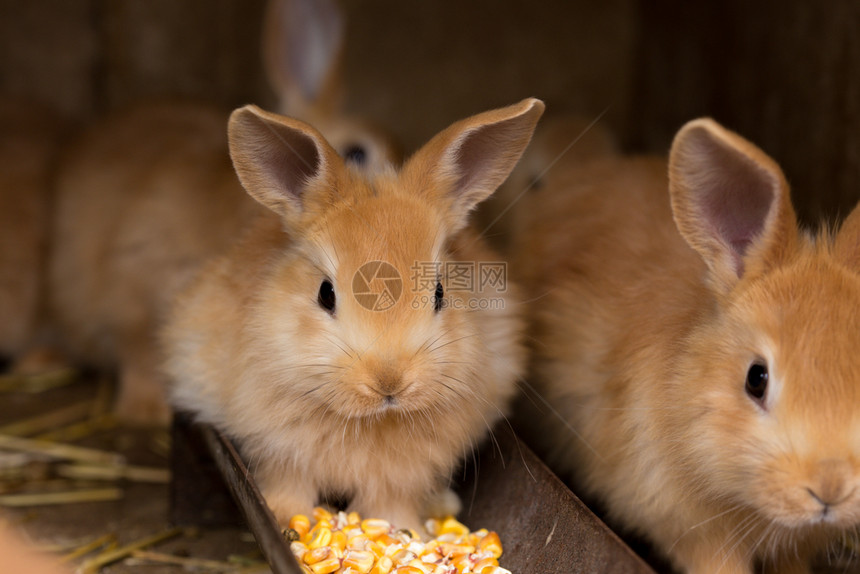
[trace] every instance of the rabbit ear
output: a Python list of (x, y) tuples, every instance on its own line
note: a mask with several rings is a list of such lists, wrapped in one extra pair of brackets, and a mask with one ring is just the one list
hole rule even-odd
[(730, 290), (743, 275), (757, 265), (768, 266), (777, 262), (794, 247), (796, 239), (796, 219), (791, 205), (788, 186), (783, 174), (775, 162), (754, 145), (709, 119), (700, 119), (687, 123), (676, 136), (670, 152), (669, 173), (672, 207), (678, 229), (689, 245), (700, 254), (710, 269), (714, 287), (723, 292)]
[(479, 114), (458, 122), (438, 134), (412, 157), (403, 168), (407, 181), (413, 182), (416, 188), (435, 202), (439, 202), (446, 207), (451, 233), (465, 226), (469, 212), (480, 202), (487, 198), (503, 183), (519, 160), (531, 138), (537, 122), (544, 110), (544, 102), (531, 98), (511, 106)]
[(307, 117), (309, 108), (324, 113), (330, 113), (341, 105), (341, 60), (344, 32), (344, 21), (340, 8), (334, 0), (269, 0), (264, 24), (263, 45), (263, 57), (268, 78), (271, 85), (277, 92), (279, 99), (279, 111), (295, 116)]
[(858, 204), (844, 221), (841, 226), (835, 242), (837, 258), (856, 271), (860, 272), (860, 204)]
[[(303, 122), (264, 111), (252, 104), (236, 110), (231, 114), (228, 126), (230, 153), (236, 171), (243, 186), (249, 194), (262, 204), (280, 215), (290, 226), (294, 226), (311, 210), (315, 196), (326, 192), (317, 190), (333, 190), (339, 173), (344, 169), (343, 162), (319, 132)], [(326, 204), (323, 197), (319, 203)]]

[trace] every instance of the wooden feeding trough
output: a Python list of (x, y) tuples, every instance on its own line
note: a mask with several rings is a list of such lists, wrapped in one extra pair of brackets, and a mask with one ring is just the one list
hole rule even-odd
[[(473, 529), (484, 527), (498, 532), (504, 547), (501, 565), (517, 574), (583, 573), (644, 574), (654, 572), (591, 512), (505, 425), (496, 428), (494, 441), (486, 441), (475, 457), (457, 477), (463, 508), (460, 519)], [(253, 533), (275, 574), (302, 574), (279, 527), (235, 448), (225, 436), (210, 426), (191, 423), (188, 416), (180, 414), (174, 419), (173, 447), (172, 519), (178, 525), (217, 526), (244, 521)]]

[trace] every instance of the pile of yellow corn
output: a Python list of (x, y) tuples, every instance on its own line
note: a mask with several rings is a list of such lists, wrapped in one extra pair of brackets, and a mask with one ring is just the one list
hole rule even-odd
[(498, 559), (502, 553), (502, 545), (497, 534), (483, 529), (472, 532), (464, 525), (452, 517), (439, 520), (432, 519), (427, 522), (426, 529), (434, 538), (424, 543), (416, 532), (404, 529), (395, 530), (387, 520), (372, 518), (363, 519), (355, 512), (334, 514), (322, 508), (316, 508), (313, 513), (316, 523), (312, 526), (309, 518), (303, 514), (293, 516), (284, 532), (291, 544), (291, 549), (305, 574), (512, 574), (498, 565)]

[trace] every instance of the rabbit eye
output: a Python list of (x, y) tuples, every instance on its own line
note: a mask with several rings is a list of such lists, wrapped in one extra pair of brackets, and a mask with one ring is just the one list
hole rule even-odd
[(769, 376), (767, 366), (760, 363), (753, 363), (749, 368), (747, 373), (745, 389), (749, 396), (758, 402), (762, 401), (765, 395)]
[(438, 312), (442, 309), (444, 302), (444, 290), (441, 282), (437, 282), (434, 294), (434, 311)]
[(367, 153), (364, 147), (358, 144), (354, 144), (347, 146), (343, 154), (345, 161), (349, 163), (353, 163), (357, 165), (365, 165), (367, 158)]
[(335, 309), (336, 299), (335, 293), (332, 282), (326, 279), (321, 283), (318, 295), (318, 302), (321, 307), (331, 314), (333, 314)]

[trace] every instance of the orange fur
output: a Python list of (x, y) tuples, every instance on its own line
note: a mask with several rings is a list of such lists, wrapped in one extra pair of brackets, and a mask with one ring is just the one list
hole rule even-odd
[(160, 359), (155, 344), (155, 332), (174, 293), (189, 279), (204, 259), (228, 248), (258, 208), (242, 191), (229, 162), (224, 114), (199, 104), (145, 105), (112, 117), (90, 129), (65, 158), (58, 184), (53, 254), (50, 270), (52, 316), (61, 335), (60, 345), (69, 356), (102, 368), (120, 368), (119, 412), (128, 419), (145, 421), (164, 420), (169, 416), (158, 371)]
[[(430, 304), (437, 278), (431, 276), (429, 285), (412, 285), (416, 262), (482, 262), (499, 260), (466, 225), (466, 214), (505, 179), (525, 147), (544, 105), (534, 100), (464, 120), (441, 132), (401, 168), (369, 176), (347, 167), (318, 132), (307, 124), (249, 107), (234, 111), (230, 126), (232, 156), (247, 192), (272, 209), (230, 253), (209, 265), (181, 299), (165, 335), (174, 404), (223, 429), (238, 442), (276, 518), (284, 522), (295, 512), (309, 512), (322, 493), (347, 494), (353, 510), (417, 530), (430, 509), (451, 496), (444, 487), (457, 463), (505, 412), (525, 362), (520, 314), (513, 285), (499, 295), (505, 304), (495, 309), (467, 309), (468, 301), (487, 297), (476, 290), (456, 291), (450, 277), (440, 277), (448, 306), (437, 310)], [(368, 310), (351, 291), (356, 272), (370, 261), (385, 261), (395, 268), (403, 282), (402, 295), (386, 310)], [(333, 310), (327, 311), (316, 299), (324, 281), (331, 281), (337, 299)]]
[[(227, 114), (202, 103), (148, 103), (116, 114), (93, 126), (69, 150), (59, 177), (54, 247), (50, 273), (52, 314), (65, 352), (77, 361), (119, 371), (117, 413), (130, 422), (165, 422), (170, 416), (156, 335), (172, 298), (207, 258), (221, 253), (238, 238), (260, 207), (243, 192), (230, 163), (226, 136)], [(282, 106), (291, 105), (294, 113), (315, 122), (342, 154), (360, 146), (366, 170), (378, 170), (399, 158), (394, 145), (378, 128), (344, 114), (327, 94), (341, 64), (325, 59), (303, 62), (315, 40), (314, 13), (302, 10), (317, 5), (307, 0), (272, 0), (269, 13), (278, 20), (267, 22), (266, 50), (289, 49), (297, 53), (277, 55), (286, 63), (301, 64), (300, 69), (269, 67), (270, 79), (279, 92)], [(300, 102), (292, 84), (310, 85), (318, 73), (328, 82)], [(341, 28), (319, 30), (323, 41), (340, 43)], [(336, 5), (328, 8), (336, 16)]]
[[(558, 185), (545, 187), (522, 206), (526, 221), (514, 265), (533, 298), (534, 373), (539, 391), (560, 417), (546, 417), (542, 447), (552, 464), (583, 490), (606, 505), (611, 521), (649, 537), (684, 573), (752, 573), (757, 561), (769, 572), (809, 572), (809, 558), (846, 534), (855, 536), (860, 519), (860, 382), (853, 366), (860, 341), (860, 268), (857, 264), (860, 208), (856, 208), (837, 235), (810, 236), (799, 234), (782, 172), (770, 158), (746, 141), (707, 119), (685, 125), (673, 142), (668, 181), (665, 162), (657, 159), (610, 159), (555, 175)], [(744, 391), (748, 368), (756, 360), (767, 364), (769, 379), (765, 398), (759, 403)]]

